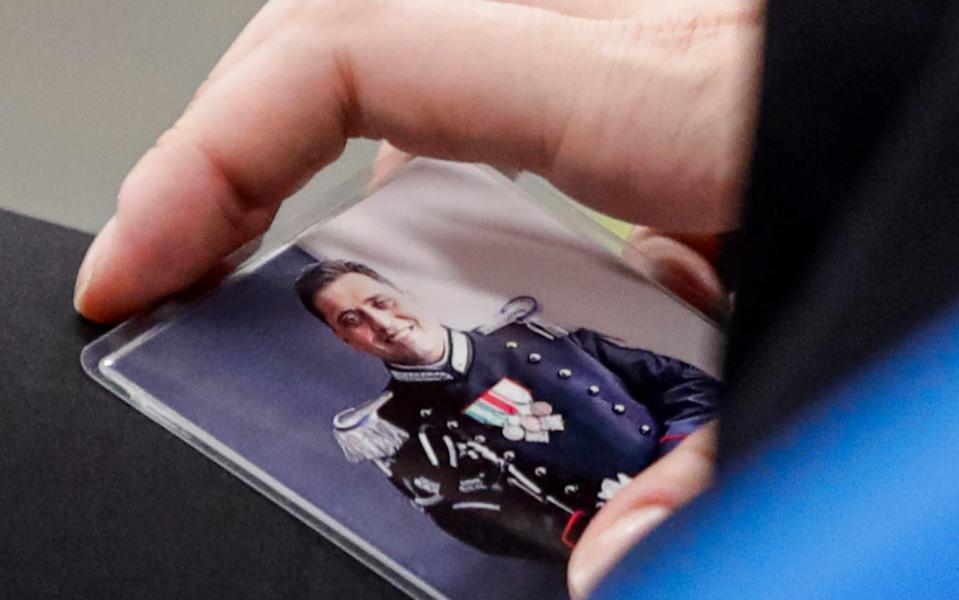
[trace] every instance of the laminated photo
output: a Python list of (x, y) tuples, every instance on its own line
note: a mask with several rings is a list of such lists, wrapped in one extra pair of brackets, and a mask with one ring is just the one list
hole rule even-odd
[(127, 400), (253, 485), (413, 596), (443, 598), (565, 598), (565, 562), (590, 519), (636, 475), (716, 415), (724, 391), (716, 373), (722, 336), (713, 324), (625, 266), (615, 255), (575, 233), (503, 176), (487, 168), (418, 159), (356, 205), (312, 227), (294, 241), (258, 261), (200, 301), (118, 347), (99, 360), (100, 371)]

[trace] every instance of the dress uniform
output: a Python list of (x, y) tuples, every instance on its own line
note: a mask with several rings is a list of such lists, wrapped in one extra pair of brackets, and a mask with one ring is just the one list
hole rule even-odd
[(681, 361), (632, 347), (585, 328), (571, 333), (535, 319), (536, 300), (522, 296), (505, 305), (498, 322), (466, 332), (449, 329), (445, 355), (437, 364), (421, 367), (387, 365), (392, 375), (384, 393), (375, 401), (341, 412), (334, 420), (334, 432), (349, 461), (373, 460), (411, 501), (450, 534), (484, 551), (515, 556), (565, 558), (589, 519), (626, 481), (715, 415), (722, 390), (720, 383), (700, 370)]

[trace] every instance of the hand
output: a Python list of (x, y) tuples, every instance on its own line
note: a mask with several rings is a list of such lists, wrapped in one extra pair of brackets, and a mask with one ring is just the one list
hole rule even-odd
[(703, 426), (670, 452), (639, 474), (608, 503), (603, 507), (589, 525), (574, 549), (568, 568), (568, 586), (574, 600), (586, 597), (597, 583), (619, 560), (628, 550), (654, 529), (675, 510), (696, 496), (709, 486), (713, 477), (718, 426), (715, 421)]
[(705, 232), (729, 229), (735, 222), (754, 127), (762, 34), (762, 0), (611, 0), (583, 4), (566, 0), (533, 0), (526, 5), (482, 1), (408, 0), (272, 0), (261, 10), (209, 75), (182, 116), (133, 169), (120, 189), (117, 212), (93, 243), (78, 275), (75, 304), (80, 313), (96, 321), (117, 321), (187, 287), (218, 268), (226, 255), (267, 229), (281, 201), (339, 155), (348, 137), (384, 138), (405, 152), (535, 171), (571, 195), (613, 215), (672, 232)]
[(718, 323), (726, 323), (732, 309), (728, 291), (724, 287), (714, 263), (719, 259), (719, 239), (714, 235), (678, 235), (660, 232), (644, 226), (632, 226), (622, 250), (622, 258), (648, 279), (662, 286), (698, 310)]

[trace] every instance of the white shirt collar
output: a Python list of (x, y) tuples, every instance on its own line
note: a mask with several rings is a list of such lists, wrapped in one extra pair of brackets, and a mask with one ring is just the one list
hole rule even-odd
[(453, 374), (466, 375), (471, 361), (472, 350), (470, 340), (463, 332), (446, 328), (447, 336), (443, 356), (438, 362), (428, 365), (399, 365), (386, 363), (392, 377), (400, 381), (414, 381), (418, 382), (451, 380), (456, 376)]

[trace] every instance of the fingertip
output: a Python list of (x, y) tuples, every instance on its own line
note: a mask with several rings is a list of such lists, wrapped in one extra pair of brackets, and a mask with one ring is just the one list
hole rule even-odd
[(575, 600), (586, 598), (599, 583), (630, 549), (668, 518), (673, 510), (665, 506), (655, 505), (640, 507), (619, 518), (607, 529), (593, 536), (582, 546), (577, 547), (570, 561), (567, 573), (567, 583), (571, 597)]
[[(115, 228), (116, 219), (114, 215), (108, 221), (94, 239), (88, 248), (78, 271), (75, 283), (73, 302), (75, 310), (86, 319), (100, 323), (108, 323), (112, 321), (111, 314), (102, 312), (102, 307), (98, 306), (96, 302), (91, 302), (90, 285), (96, 283), (97, 275), (101, 265), (104, 247), (109, 244)], [(97, 285), (92, 285), (95, 290)]]
[(267, 227), (275, 213), (275, 206), (249, 206), (236, 197), (235, 189), (198, 148), (181, 140), (171, 138), (148, 152), (133, 169), (121, 187), (117, 212), (92, 243), (78, 273), (73, 305), (82, 316), (97, 322), (116, 322), (148, 308), (157, 302), (196, 283), (233, 251), (258, 235)]

